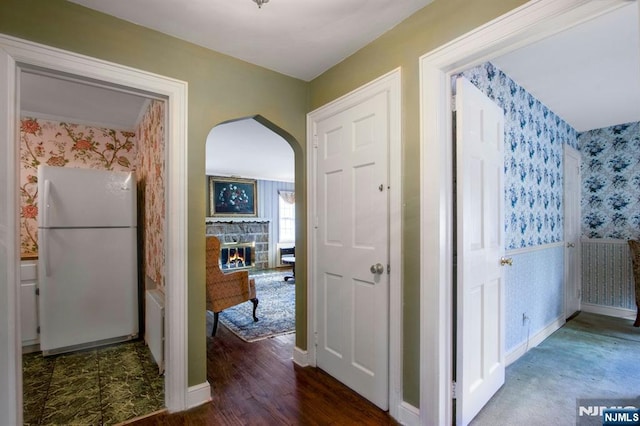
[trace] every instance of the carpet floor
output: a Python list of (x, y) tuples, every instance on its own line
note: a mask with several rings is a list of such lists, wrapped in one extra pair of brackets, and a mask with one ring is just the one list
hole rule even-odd
[[(251, 273), (251, 278), (255, 279), (256, 293), (259, 303), (256, 313), (259, 321), (253, 322), (252, 312), (253, 306), (251, 302), (242, 303), (224, 310), (219, 314), (219, 322), (243, 340), (248, 342), (252, 342), (281, 335), (295, 332), (295, 280), (284, 281), (285, 276), (291, 276), (291, 269), (280, 269), (276, 270), (267, 270)], [(210, 335), (213, 325), (213, 312), (207, 312), (207, 335)]]
[(532, 348), (524, 355), (506, 369), (506, 382), (470, 424), (475, 426), (516, 425), (579, 425), (602, 424), (602, 417), (579, 416), (578, 406), (588, 400), (592, 403), (614, 406), (634, 401), (637, 408), (640, 394), (640, 369), (637, 364), (640, 351), (640, 329), (632, 327), (633, 321), (587, 313), (580, 313), (536, 347)]

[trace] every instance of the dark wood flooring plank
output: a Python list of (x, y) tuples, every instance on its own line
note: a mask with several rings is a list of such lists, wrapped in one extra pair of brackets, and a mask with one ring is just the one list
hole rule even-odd
[(133, 422), (135, 426), (212, 425), (368, 425), (398, 425), (390, 416), (321, 370), (309, 367), (305, 368), (295, 365), (292, 358), (295, 335), (286, 335), (251, 343), (244, 342), (224, 327), (219, 326), (216, 337), (207, 340), (207, 377), (213, 388), (211, 402), (182, 413), (160, 414)]

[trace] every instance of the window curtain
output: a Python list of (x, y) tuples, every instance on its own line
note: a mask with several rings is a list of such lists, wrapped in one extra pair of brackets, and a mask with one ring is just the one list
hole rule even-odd
[(295, 192), (293, 191), (287, 191), (281, 190), (279, 191), (278, 191), (280, 198), (285, 202), (289, 204), (295, 204)]

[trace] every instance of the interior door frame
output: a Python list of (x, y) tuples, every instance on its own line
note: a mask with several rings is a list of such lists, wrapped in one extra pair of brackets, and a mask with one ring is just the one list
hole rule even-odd
[(307, 328), (308, 332), (307, 353), (296, 358), (296, 362), (302, 365), (316, 366), (316, 335), (317, 331), (315, 301), (316, 284), (314, 280), (314, 274), (316, 262), (315, 239), (316, 220), (317, 170), (315, 158), (317, 144), (315, 130), (316, 122), (359, 104), (364, 100), (381, 92), (387, 92), (389, 104), (389, 259), (391, 265), (389, 280), (389, 411), (392, 417), (398, 418), (402, 409), (402, 285), (403, 281), (402, 264), (402, 183), (401, 94), (401, 69), (398, 68), (307, 114), (307, 168), (308, 172), (307, 189), (308, 198), (307, 211), (307, 251), (308, 255), (307, 270)]
[[(154, 94), (166, 100), (167, 138), (166, 143), (167, 177), (165, 185), (167, 220), (165, 224), (166, 248), (166, 291), (167, 307), (165, 321), (165, 345), (166, 363), (165, 386), (165, 405), (171, 411), (181, 411), (195, 404), (193, 390), (188, 389), (187, 302), (187, 240), (187, 83), (174, 79), (35, 43), (0, 34), (0, 48), (9, 55), (8, 80), (0, 82), (8, 88), (9, 96), (5, 108), (0, 110), (3, 115), (2, 120), (10, 124), (1, 137), (16, 146), (18, 130), (15, 126), (19, 119), (18, 94), (15, 89), (21, 67), (36, 67), (79, 76), (117, 86)], [(19, 293), (10, 287), (7, 291), (7, 303), (14, 308), (9, 317), (0, 320), (0, 333), (10, 336), (8, 346), (15, 359), (6, 367), (10, 377), (0, 379), (1, 391), (12, 390), (16, 397), (10, 404), (6, 415), (17, 420), (18, 425), (22, 423), (22, 395), (20, 309)], [(18, 274), (20, 259), (17, 241), (15, 241), (12, 257), (15, 279), (19, 279)], [(14, 223), (17, 231), (19, 222), (17, 197), (13, 196), (9, 202), (9, 209), (14, 212)], [(17, 187), (17, 167), (6, 176), (9, 187)], [(13, 163), (18, 164), (18, 151), (15, 146), (8, 151), (14, 156)]]
[(421, 160), (420, 250), (421, 254), (420, 278), (420, 424), (452, 424), (452, 365), (453, 305), (452, 282), (453, 247), (452, 232), (453, 227), (452, 190), (453, 169), (452, 164), (453, 153), (451, 107), (451, 75), (559, 32), (628, 3), (623, 0), (606, 0), (595, 2), (584, 0), (533, 0), (427, 53), (419, 58), (420, 98), (420, 138)]

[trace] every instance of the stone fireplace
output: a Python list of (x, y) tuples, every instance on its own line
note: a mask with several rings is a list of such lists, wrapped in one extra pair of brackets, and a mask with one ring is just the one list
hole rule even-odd
[(222, 270), (247, 269), (268, 269), (269, 233), (269, 220), (254, 218), (206, 218), (206, 234), (216, 236), (221, 242), (221, 255), (220, 264)]

